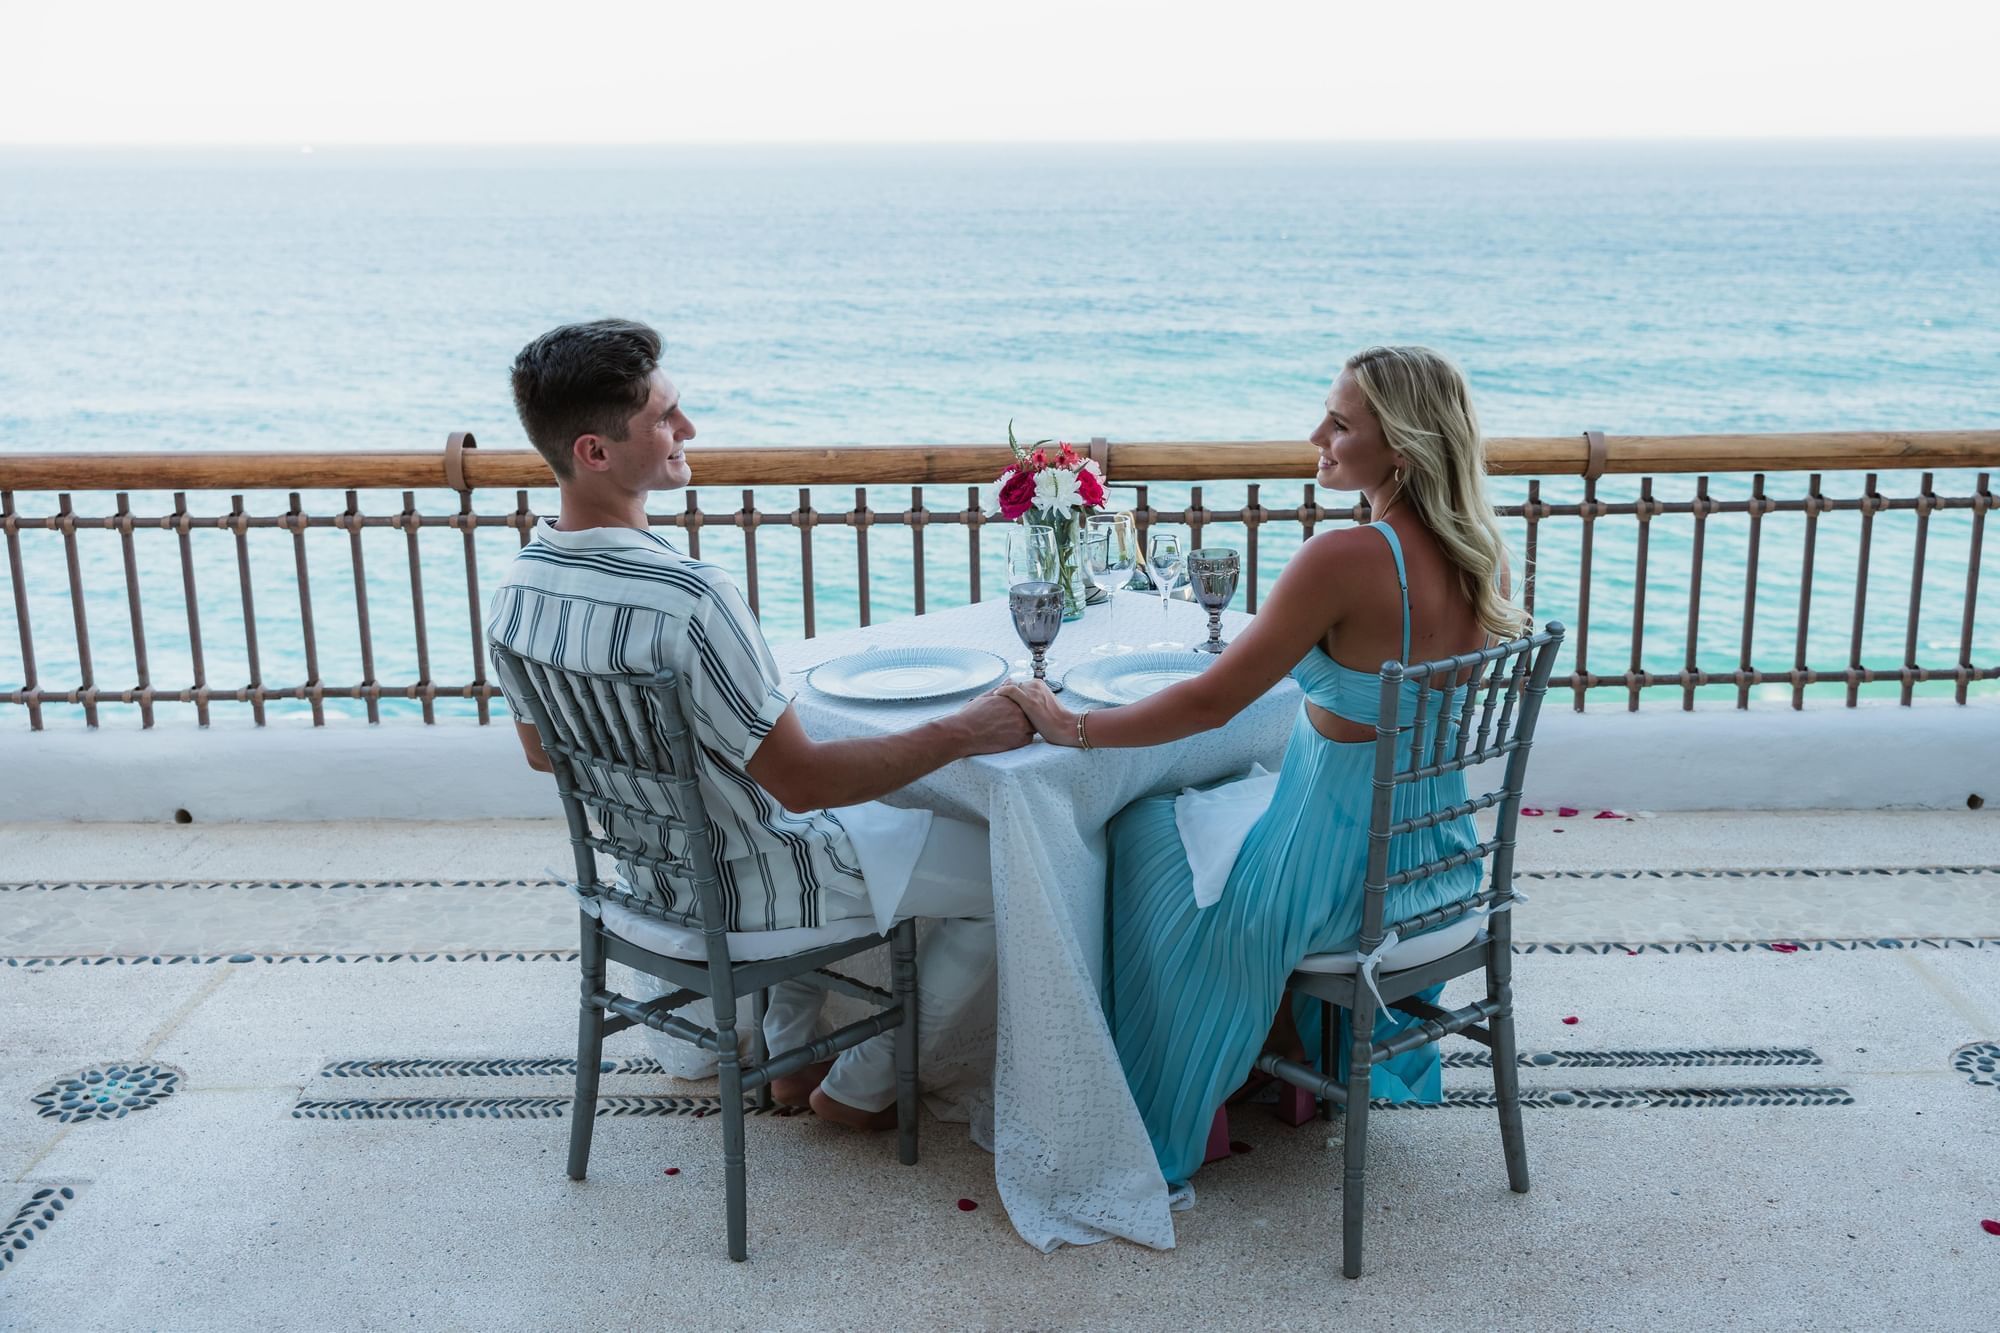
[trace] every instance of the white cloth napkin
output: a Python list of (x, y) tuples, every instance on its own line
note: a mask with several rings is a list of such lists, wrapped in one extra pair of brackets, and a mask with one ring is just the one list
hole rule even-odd
[(1270, 804), (1279, 776), (1255, 764), (1245, 777), (1206, 790), (1186, 789), (1175, 801), (1175, 823), (1192, 871), (1194, 896), (1197, 908), (1205, 909), (1219, 900), (1246, 837)]
[(861, 864), (871, 908), (878, 930), (886, 934), (905, 913), (900, 911), (917, 861), (922, 854), (933, 817), (931, 810), (895, 808), (877, 801), (834, 809)]

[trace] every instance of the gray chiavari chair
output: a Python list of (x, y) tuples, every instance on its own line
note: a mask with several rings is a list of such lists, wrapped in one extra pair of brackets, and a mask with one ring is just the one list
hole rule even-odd
[[(1346, 1116), (1343, 1212), (1343, 1274), (1360, 1276), (1364, 1218), (1364, 1179), (1373, 1065), (1455, 1034), (1490, 1047), (1509, 1188), (1525, 1194), (1529, 1181), (1520, 1111), (1511, 975), (1511, 917), (1516, 829), (1535, 726), (1564, 629), (1552, 622), (1541, 632), (1472, 653), (1409, 665), (1392, 662), (1383, 665), (1362, 927), (1354, 953), (1307, 957), (1294, 972), (1287, 986), (1322, 1001), (1322, 1073), (1270, 1053), (1259, 1058), (1255, 1067), (1315, 1096), (1325, 1117), (1339, 1104)], [(1384, 921), (1387, 888), (1438, 875), (1490, 857), (1485, 887), (1469, 897), (1393, 923)], [(1495, 833), (1462, 852), (1392, 870), (1392, 847), (1401, 836), (1496, 808)], [(1445, 808), (1397, 814), (1397, 790), (1407, 784), (1505, 758), (1501, 786)], [(1480, 970), (1485, 973), (1485, 996), (1453, 1011), (1417, 999), (1419, 991)], [(1377, 1012), (1382, 1005), (1423, 1020), (1384, 1042), (1372, 1040)], [(1351, 1039), (1345, 1083), (1330, 1076), (1337, 1068), (1335, 1008), (1349, 1011)], [(1404, 712), (1404, 683), (1418, 684), (1415, 702)], [(1464, 686), (1464, 702), (1453, 706), (1453, 695)]]
[[(568, 1175), (584, 1179), (592, 1139), (603, 1039), (642, 1024), (718, 1056), (729, 1256), (746, 1258), (745, 1093), (769, 1106), (769, 1083), (893, 1028), (901, 1162), (917, 1161), (917, 1081), (915, 925), (906, 921), (884, 936), (868, 917), (814, 929), (815, 944), (778, 956), (766, 956), (788, 931), (729, 934), (714, 833), (696, 781), (696, 743), (687, 726), (677, 678), (589, 674), (550, 667), (489, 643), (496, 670), (528, 708), (553, 768), (573, 847), (581, 912), (581, 996)], [(764, 1052), (758, 1018), (769, 987), (793, 979), (857, 997), (878, 1008), (870, 1015), (794, 1051)], [(884, 944), (891, 948), (892, 990), (887, 992), (828, 970), (833, 962)], [(623, 963), (675, 987), (657, 999), (639, 1000), (607, 989), (606, 961)], [(665, 882), (667, 905), (597, 876), (598, 851), (629, 865), (633, 881)], [(701, 999), (711, 1003), (715, 1027), (706, 1029), (675, 1011)], [(738, 1004), (747, 998), (754, 1056), (739, 1055)], [(606, 925), (607, 911), (616, 922), (660, 922), (682, 933)]]

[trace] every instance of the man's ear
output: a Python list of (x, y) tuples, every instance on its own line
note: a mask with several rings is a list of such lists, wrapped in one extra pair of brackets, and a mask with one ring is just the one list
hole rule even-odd
[(578, 468), (590, 471), (605, 471), (609, 464), (609, 456), (601, 436), (587, 433), (576, 437), (572, 444), (572, 459)]

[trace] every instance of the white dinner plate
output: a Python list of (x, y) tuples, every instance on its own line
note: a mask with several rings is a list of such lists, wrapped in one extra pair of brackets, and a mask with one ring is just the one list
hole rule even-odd
[(1217, 659), (1215, 655), (1187, 650), (1158, 650), (1134, 652), (1096, 659), (1075, 666), (1062, 678), (1066, 690), (1108, 706), (1135, 703), (1184, 679), (1204, 671)]
[(955, 646), (928, 646), (876, 649), (837, 658), (813, 668), (806, 678), (811, 687), (831, 696), (862, 701), (916, 701), (958, 695), (989, 687), (1000, 681), (1009, 670), (1006, 661), (992, 652)]

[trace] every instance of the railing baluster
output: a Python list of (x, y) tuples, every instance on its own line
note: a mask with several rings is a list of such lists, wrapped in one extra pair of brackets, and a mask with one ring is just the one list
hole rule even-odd
[(912, 487), (910, 516), (912, 549), (913, 597), (914, 614), (920, 616), (926, 613), (924, 532), (929, 516), (925, 505), (922, 487)]
[(1971, 658), (1978, 587), (1981, 569), (1984, 525), (1987, 510), (1993, 507), (1994, 498), (1989, 488), (1989, 473), (1981, 472), (1978, 477), (1972, 516), (1965, 601), (1962, 615), (1959, 663), (1955, 692), (1956, 703), (1963, 704), (1967, 701), (1968, 685), (1974, 670)]
[(737, 520), (743, 534), (748, 604), (754, 617), (761, 619), (759, 600), (759, 582), (756, 540), (756, 532), (761, 517), (755, 506), (754, 490), (746, 488), (742, 493), (742, 507), (737, 516)]
[(1189, 550), (1201, 547), (1202, 539), (1204, 509), (1202, 496), (1203, 488), (1198, 485), (1191, 488), (1190, 497), (1190, 535)]
[(419, 539), (419, 517), (414, 506), (414, 491), (405, 489), (403, 510), (396, 517), (405, 534), (411, 595), (413, 631), (418, 661), (419, 681), (405, 693), (420, 700), (423, 721), (427, 724), (434, 723), (436, 687), (431, 674)]
[(303, 641), (307, 672), (305, 695), (309, 698), (314, 727), (324, 725), (322, 683), (318, 666), (315, 629), (311, 602), (308, 559), (305, 540), (306, 524), (301, 507), (301, 494), (295, 491), (290, 493), (290, 508), (286, 516), (287, 527), (293, 532), (296, 574)]
[(973, 515), (966, 521), (966, 549), (972, 562), (972, 601), (980, 600), (980, 528), (986, 521), (986, 514), (980, 510), (980, 488), (976, 486), (966, 486), (966, 512)]
[(174, 495), (174, 510), (170, 521), (176, 534), (182, 572), (183, 594), (188, 626), (193, 679), (191, 693), (196, 709), (198, 726), (205, 727), (210, 724), (209, 701), (200, 624), (199, 599), (191, 542), (192, 518), (187, 508), (185, 492), (176, 491)]
[(1739, 666), (1737, 674), (1738, 692), (1737, 708), (1747, 710), (1753, 675), (1753, 645), (1762, 520), (1767, 507), (1764, 491), (1764, 473), (1754, 475), (1749, 516), (1749, 530)]
[(1652, 516), (1652, 477), (1642, 477), (1640, 503), (1636, 517), (1639, 527), (1637, 541), (1634, 582), (1634, 601), (1630, 663), (1628, 670), (1628, 711), (1634, 712), (1638, 710), (1643, 670), (1643, 644), (1649, 556), (1650, 523)]
[(369, 722), (379, 723), (379, 691), (375, 672), (362, 539), (362, 529), (357, 490), (346, 491), (347, 509), (336, 522), (347, 529), (350, 539), (350, 562), (355, 594), (358, 639), (362, 663), (363, 679), (361, 687)]
[(1585, 496), (1581, 512), (1582, 528), (1578, 604), (1578, 619), (1574, 665), (1574, 712), (1585, 711), (1586, 692), (1591, 682), (1587, 662), (1594, 547), (1594, 525), (1598, 507), (1596, 496), (1597, 480), (1593, 476), (1585, 480)]
[(859, 607), (859, 624), (865, 628), (871, 623), (868, 544), (870, 513), (866, 487), (856, 487), (855, 504), (849, 520), (855, 528), (856, 546), (857, 592)]
[(1536, 477), (1529, 482), (1528, 500), (1524, 510), (1526, 525), (1524, 568), (1521, 578), (1523, 605), (1525, 613), (1531, 622), (1535, 614), (1538, 564), (1538, 531), (1544, 508), (1540, 498), (1540, 479)]
[(1917, 525), (1911, 579), (1900, 701), (1905, 707), (1912, 703), (1917, 665), (1917, 649), (1930, 513), (1937, 499), (1933, 491), (1933, 473), (1923, 472), (1917, 509)]
[(1794, 665), (1792, 674), (1793, 690), (1793, 709), (1803, 709), (1808, 636), (1813, 586), (1817, 528), (1819, 510), (1821, 474), (1813, 473), (1810, 478), (1805, 515), (1801, 583), (1797, 616)]
[(1857, 707), (1863, 665), (1863, 636), (1871, 554), (1873, 516), (1880, 497), (1877, 490), (1877, 473), (1869, 472), (1866, 476), (1859, 521), (1860, 525), (1854, 605), (1852, 620), (1846, 699), (1846, 707)]
[(1698, 664), (1698, 643), (1705, 546), (1705, 528), (1709, 502), (1709, 478), (1704, 475), (1697, 478), (1690, 570), (1690, 595), (1683, 674), (1683, 711), (1692, 711), (1694, 707)]
[(249, 677), (247, 696), (252, 705), (254, 725), (263, 726), (266, 721), (265, 696), (261, 673), (247, 539), (249, 519), (244, 507), (242, 494), (232, 495), (232, 510), (225, 522), (234, 530)]
[(466, 580), (473, 679), (471, 685), (479, 724), (486, 724), (490, 719), (490, 690), (488, 683), (482, 609), (479, 588), (475, 534), (476, 527), (471, 505), (472, 494), (470, 488), (460, 493), (460, 507), (455, 517), (461, 529)]
[(87, 617), (76, 537), (77, 523), (69, 493), (63, 491), (58, 498), (58, 512), (55, 522), (63, 537), (66, 565), (80, 669), (80, 689), (77, 698), (83, 705), (87, 726), (95, 728), (98, 724), (96, 691)]
[(801, 487), (799, 491), (799, 506), (795, 516), (800, 530), (802, 571), (801, 581), (803, 608), (804, 638), (815, 638), (815, 598), (812, 547), (813, 512), (809, 488)]
[(39, 731), (43, 727), (39, 685), (19, 531), (20, 522), (13, 491), (0, 491), (0, 528), (4, 528), (23, 669), (23, 684), (31, 731)]
[(150, 729), (154, 722), (154, 711), (134, 538), (134, 521), (130, 510), (128, 493), (120, 491), (116, 497), (116, 526), (119, 533), (135, 659), (138, 704), (140, 709), (142, 729)]
[(1265, 515), (1260, 502), (1260, 484), (1252, 482), (1247, 487), (1245, 519), (1246, 526), (1247, 570), (1246, 610), (1253, 615), (1256, 611), (1259, 603), (1259, 534)]
[(692, 559), (700, 560), (700, 531), (703, 521), (703, 516), (699, 507), (698, 492), (690, 487), (685, 493), (685, 516), (683, 524), (687, 542), (687, 554)]

